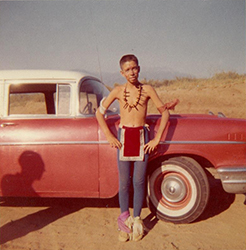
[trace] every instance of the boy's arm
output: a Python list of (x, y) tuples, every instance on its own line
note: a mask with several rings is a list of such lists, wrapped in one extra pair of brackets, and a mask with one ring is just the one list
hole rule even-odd
[(121, 144), (118, 140), (111, 132), (105, 120), (104, 115), (101, 111), (105, 110), (105, 112), (110, 105), (116, 98), (117, 91), (116, 90), (112, 90), (106, 99), (103, 100), (100, 105), (101, 107), (101, 108), (99, 107), (96, 112), (96, 117), (101, 128), (107, 139), (107, 140), (111, 146), (112, 147), (121, 148)]
[[(165, 130), (167, 124), (170, 116), (168, 109), (167, 108), (160, 114), (162, 115), (161, 118), (160, 124), (156, 134), (155, 137), (144, 146), (145, 152), (146, 153), (150, 153), (155, 150), (155, 149), (159, 143), (164, 130)], [(163, 107), (164, 106), (163, 102), (162, 102), (154, 89), (150, 86), (149, 87), (148, 92), (151, 99), (154, 103), (157, 108)]]
[(159, 143), (164, 130), (165, 130), (165, 128), (169, 119), (169, 112), (170, 111), (166, 110), (162, 113), (161, 121), (157, 132), (154, 138), (146, 144), (145, 145), (144, 147), (146, 155), (148, 153), (150, 153), (155, 150), (155, 149)]

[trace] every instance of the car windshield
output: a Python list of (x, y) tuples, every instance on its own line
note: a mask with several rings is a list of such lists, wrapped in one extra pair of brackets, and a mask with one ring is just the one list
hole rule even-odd
[[(100, 101), (110, 93), (110, 92), (106, 86), (99, 81), (94, 79), (86, 79), (81, 83), (79, 95), (79, 100), (80, 106), (79, 104), (80, 109), (80, 113), (86, 115), (91, 115), (95, 114), (96, 111), (100, 104)], [(114, 114), (118, 114), (119, 112), (119, 106), (116, 100), (110, 106), (107, 111), (108, 116), (109, 115)]]

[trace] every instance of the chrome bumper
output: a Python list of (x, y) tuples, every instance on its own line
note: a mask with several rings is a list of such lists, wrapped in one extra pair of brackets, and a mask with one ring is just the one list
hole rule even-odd
[(233, 167), (235, 168), (227, 167), (222, 167), (218, 169), (217, 170), (218, 173), (220, 177), (222, 184), (224, 190), (229, 193), (238, 193), (236, 194), (242, 193), (246, 193), (246, 168), (245, 166), (242, 166), (238, 167)]

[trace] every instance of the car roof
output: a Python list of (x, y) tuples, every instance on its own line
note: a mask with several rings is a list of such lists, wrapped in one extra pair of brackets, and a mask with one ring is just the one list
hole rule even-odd
[(20, 80), (29, 79), (27, 80), (33, 79), (37, 79), (35, 80), (42, 79), (55, 79), (78, 80), (84, 77), (89, 75), (82, 72), (74, 71), (51, 70), (50, 70), (4, 70), (0, 71), (0, 79), (3, 80)]

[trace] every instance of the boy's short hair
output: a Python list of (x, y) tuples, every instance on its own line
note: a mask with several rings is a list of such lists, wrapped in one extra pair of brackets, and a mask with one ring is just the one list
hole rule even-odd
[(134, 61), (138, 66), (138, 60), (136, 56), (132, 54), (128, 54), (123, 56), (122, 57), (120, 60), (119, 65), (120, 63), (120, 67), (122, 70), (122, 66), (125, 62), (130, 61)]

